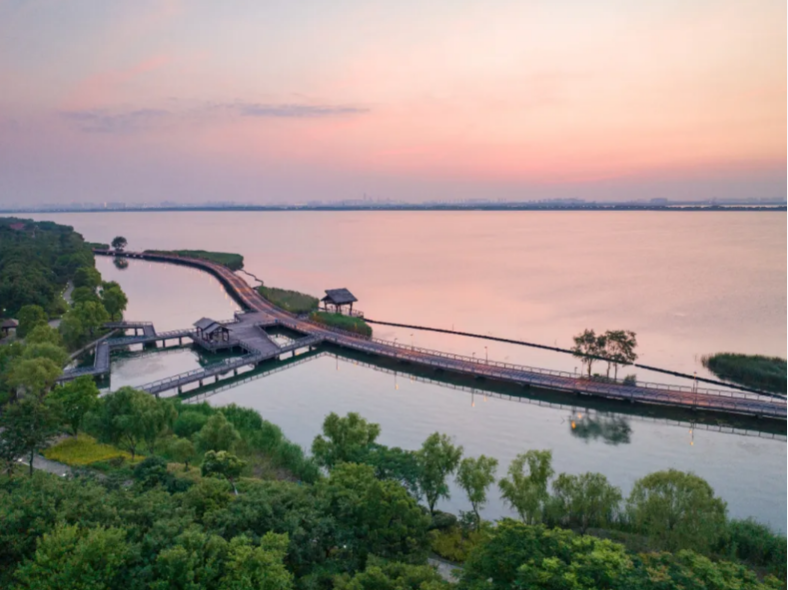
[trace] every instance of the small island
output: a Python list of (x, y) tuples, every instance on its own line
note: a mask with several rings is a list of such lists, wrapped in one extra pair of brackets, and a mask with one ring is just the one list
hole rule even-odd
[(778, 357), (769, 357), (761, 355), (750, 355), (734, 353), (717, 353), (717, 354), (702, 357), (702, 364), (718, 377), (738, 384), (753, 388), (776, 393), (786, 394), (786, 359)]

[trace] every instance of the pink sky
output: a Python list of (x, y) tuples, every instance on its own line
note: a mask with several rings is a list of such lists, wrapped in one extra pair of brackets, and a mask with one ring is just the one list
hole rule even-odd
[(362, 195), (411, 201), (474, 198), (537, 199), (557, 196), (594, 199), (667, 198), (780, 198), (786, 191), (786, 5), (783, 1), (665, 0), (635, 3), (616, 0), (509, 1), (359, 2), (159, 2), (97, 3), (75, 0), (65, 4), (0, 0), (0, 177), (0, 204), (120, 200), (131, 202), (229, 200), (260, 202), (348, 199)]

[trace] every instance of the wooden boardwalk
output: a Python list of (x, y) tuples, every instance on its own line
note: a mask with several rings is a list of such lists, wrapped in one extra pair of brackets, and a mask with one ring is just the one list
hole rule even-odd
[[(226, 267), (208, 261), (160, 254), (136, 253), (123, 253), (123, 256), (184, 265), (201, 269), (214, 275), (243, 307), (251, 322), (267, 326), (279, 324), (306, 336), (344, 348), (415, 365), (519, 385), (637, 403), (671, 406), (786, 420), (786, 401), (752, 394), (715, 389), (640, 382), (634, 386), (597, 381), (569, 373), (484, 360), (399, 344), (333, 329), (294, 315), (274, 306), (259, 295), (256, 290)], [(110, 251), (96, 250), (96, 254), (115, 255)]]

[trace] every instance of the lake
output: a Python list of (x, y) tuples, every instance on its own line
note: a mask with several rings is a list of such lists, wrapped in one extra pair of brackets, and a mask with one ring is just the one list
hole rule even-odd
[[(642, 363), (710, 377), (700, 363), (702, 355), (725, 351), (786, 356), (786, 217), (784, 213), (680, 212), (159, 212), (155, 213), (43, 214), (34, 217), (72, 225), (90, 241), (109, 242), (116, 235), (125, 235), (131, 249), (202, 249), (242, 253), (246, 268), (270, 285), (320, 294), (327, 288), (347, 287), (359, 298), (358, 307), (373, 319), (461, 330), (566, 347), (583, 328), (635, 330)], [(694, 471), (708, 480), (738, 518), (750, 516), (786, 531), (786, 445), (784, 436), (774, 439), (711, 432), (698, 425), (657, 421), (652, 411), (639, 416), (590, 412), (584, 407), (551, 407), (460, 390), (388, 373), (326, 354), (285, 370), (214, 394), (209, 403), (251, 406), (307, 449), (327, 413), (355, 411), (382, 425), (382, 443), (415, 449), (433, 431), (447, 432), (471, 455), (485, 454), (499, 458), (499, 477), (517, 453), (534, 448), (553, 450), (555, 472), (600, 471), (627, 493), (636, 479), (655, 470), (671, 468)], [(127, 319), (154, 321), (158, 331), (186, 327), (202, 316), (229, 319), (238, 307), (213, 277), (193, 269), (136, 261), (122, 272), (101, 257), (96, 262), (105, 278), (119, 281), (130, 297)], [(375, 335), (405, 343), (531, 365), (572, 371), (579, 365), (572, 356), (473, 339), (377, 326)], [(200, 359), (189, 349), (115, 356), (111, 387), (140, 384), (197, 367)], [(510, 513), (493, 491), (484, 515), (491, 519)], [(461, 493), (455, 490), (442, 509), (468, 510)], [(671, 378), (637, 369), (638, 378), (668, 382)]]

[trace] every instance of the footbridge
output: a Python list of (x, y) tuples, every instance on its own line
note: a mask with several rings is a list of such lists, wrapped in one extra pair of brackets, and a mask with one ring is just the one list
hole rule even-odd
[[(312, 337), (314, 343), (325, 342), (336, 346), (403, 363), (485, 379), (544, 389), (568, 392), (582, 396), (591, 396), (634, 403), (681, 407), (709, 411), (786, 420), (786, 401), (756, 394), (716, 389), (641, 382), (634, 385), (585, 378), (576, 374), (475, 358), (405, 345), (334, 329), (282, 310), (266, 300), (244, 280), (222, 265), (205, 260), (163, 254), (127, 252), (117, 253), (110, 250), (94, 250), (99, 255), (122, 256), (189, 266), (203, 270), (215, 276), (246, 311), (243, 315), (260, 326), (280, 325), (300, 334), (305, 338)], [(241, 330), (236, 330), (240, 342), (247, 341)], [(257, 358), (250, 353), (247, 357), (247, 364)], [(224, 367), (224, 373), (234, 369)]]

